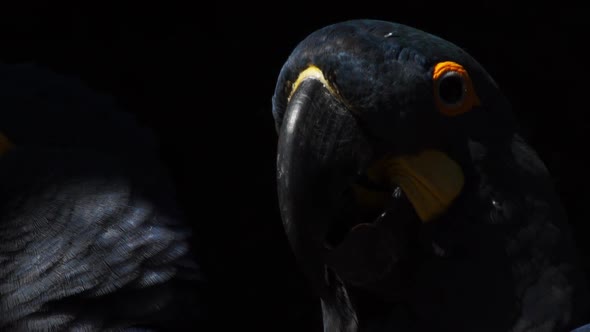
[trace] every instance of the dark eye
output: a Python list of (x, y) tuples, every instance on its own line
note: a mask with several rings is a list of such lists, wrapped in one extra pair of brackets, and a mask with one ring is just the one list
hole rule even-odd
[(449, 116), (456, 116), (469, 111), (480, 104), (479, 98), (475, 92), (472, 82), (466, 70), (460, 64), (450, 61), (438, 62), (433, 69), (433, 78), (434, 101), (439, 111), (443, 114)]
[(465, 88), (463, 76), (459, 73), (454, 71), (449, 71), (442, 76), (438, 81), (438, 94), (441, 101), (446, 104), (450, 105), (454, 105), (458, 104), (463, 100), (465, 93)]

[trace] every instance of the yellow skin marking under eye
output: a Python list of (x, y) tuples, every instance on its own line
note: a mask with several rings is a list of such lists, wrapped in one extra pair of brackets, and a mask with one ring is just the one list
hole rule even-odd
[[(368, 175), (372, 182), (400, 186), (423, 222), (431, 221), (445, 212), (463, 189), (464, 177), (461, 167), (453, 160), (442, 152), (434, 150), (426, 150), (418, 154), (387, 158), (376, 162), (368, 170)], [(355, 186), (355, 192), (357, 200), (361, 205), (370, 208), (382, 208), (389, 197), (387, 193), (369, 191)]]

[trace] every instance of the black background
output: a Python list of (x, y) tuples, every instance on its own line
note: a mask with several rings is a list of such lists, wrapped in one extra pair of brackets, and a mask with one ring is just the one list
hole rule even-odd
[(528, 140), (539, 153), (552, 173), (571, 220), (586, 270), (590, 272), (590, 245), (585, 239), (590, 235), (587, 157), (590, 123), (588, 113), (588, 67), (586, 10), (555, 3), (522, 8), (496, 2), (459, 3), (387, 2), (377, 4), (361, 1), (353, 5), (292, 2), (235, 5), (223, 2), (212, 4), (165, 2), (158, 4), (107, 1), (98, 3), (24, 1), (0, 9), (0, 60), (7, 63), (34, 62), (62, 73), (79, 76), (91, 87), (114, 95), (127, 110), (138, 114), (140, 121), (156, 130), (163, 142), (163, 152), (177, 182), (182, 203), (195, 230), (197, 247), (204, 270), (208, 272), (215, 310), (218, 328), (239, 325), (261, 331), (316, 331), (319, 323), (319, 302), (313, 298), (290, 253), (278, 214), (274, 176), (276, 141), (270, 103), (279, 70), (292, 49), (308, 34), (325, 25), (352, 18), (375, 18), (407, 24), (440, 36), (464, 48), (488, 70), (511, 101)]

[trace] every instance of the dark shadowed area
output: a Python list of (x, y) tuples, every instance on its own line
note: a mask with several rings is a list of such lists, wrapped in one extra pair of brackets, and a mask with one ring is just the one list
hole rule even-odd
[(281, 66), (297, 43), (319, 27), (347, 19), (369, 18), (400, 22), (433, 33), (462, 47), (479, 61), (495, 79), (513, 105), (527, 138), (549, 167), (568, 213), (586, 270), (590, 274), (590, 231), (588, 203), (590, 199), (587, 160), (590, 120), (587, 110), (589, 69), (585, 49), (586, 31), (590, 27), (584, 11), (579, 8), (542, 5), (520, 10), (493, 2), (481, 2), (460, 8), (409, 1), (377, 6), (362, 2), (354, 6), (276, 2), (272, 7), (262, 9), (253, 4), (217, 4), (215, 10), (194, 8), (175, 2), (163, 2), (159, 5), (108, 1), (90, 5), (68, 2), (58, 4), (37, 1), (14, 5), (0, 12), (0, 61), (7, 63), (33, 62), (64, 74), (78, 76), (92, 88), (113, 95), (124, 108), (138, 115), (143, 124), (154, 129), (163, 142), (163, 154), (176, 180), (180, 198), (195, 230), (198, 254), (210, 279), (216, 325), (220, 328), (238, 325), (260, 331), (320, 331), (319, 301), (313, 297), (288, 247), (278, 212), (275, 179), (275, 158), (277, 138), (271, 113), (271, 98)]

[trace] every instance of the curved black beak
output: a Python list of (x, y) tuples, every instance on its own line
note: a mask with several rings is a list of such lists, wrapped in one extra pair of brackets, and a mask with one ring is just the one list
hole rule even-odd
[[(443, 213), (462, 189), (463, 175), (459, 165), (442, 152), (434, 150), (426, 150), (406, 155), (396, 155), (391, 146), (370, 138), (355, 115), (322, 78), (312, 76), (297, 83), (288, 101), (279, 133), (277, 168), (278, 191), (281, 216), (288, 239), (301, 267), (322, 300), (325, 323), (337, 330), (353, 331), (357, 320), (357, 312), (347, 294), (349, 285), (370, 290), (381, 298), (397, 298), (404, 291), (399, 279), (404, 278), (401, 261), (409, 261), (408, 254), (420, 222), (428, 222)], [(341, 230), (344, 235), (331, 244), (332, 235)]]
[[(337, 210), (344, 192), (370, 158), (370, 147), (354, 117), (343, 103), (337, 98), (319, 80), (309, 79), (303, 81), (294, 92), (289, 101), (279, 135), (277, 169), (279, 202), (284, 227), (291, 245), (303, 268), (316, 287), (325, 284), (324, 256), (326, 251), (324, 244), (326, 234)], [(317, 289), (322, 295), (325, 290)]]

